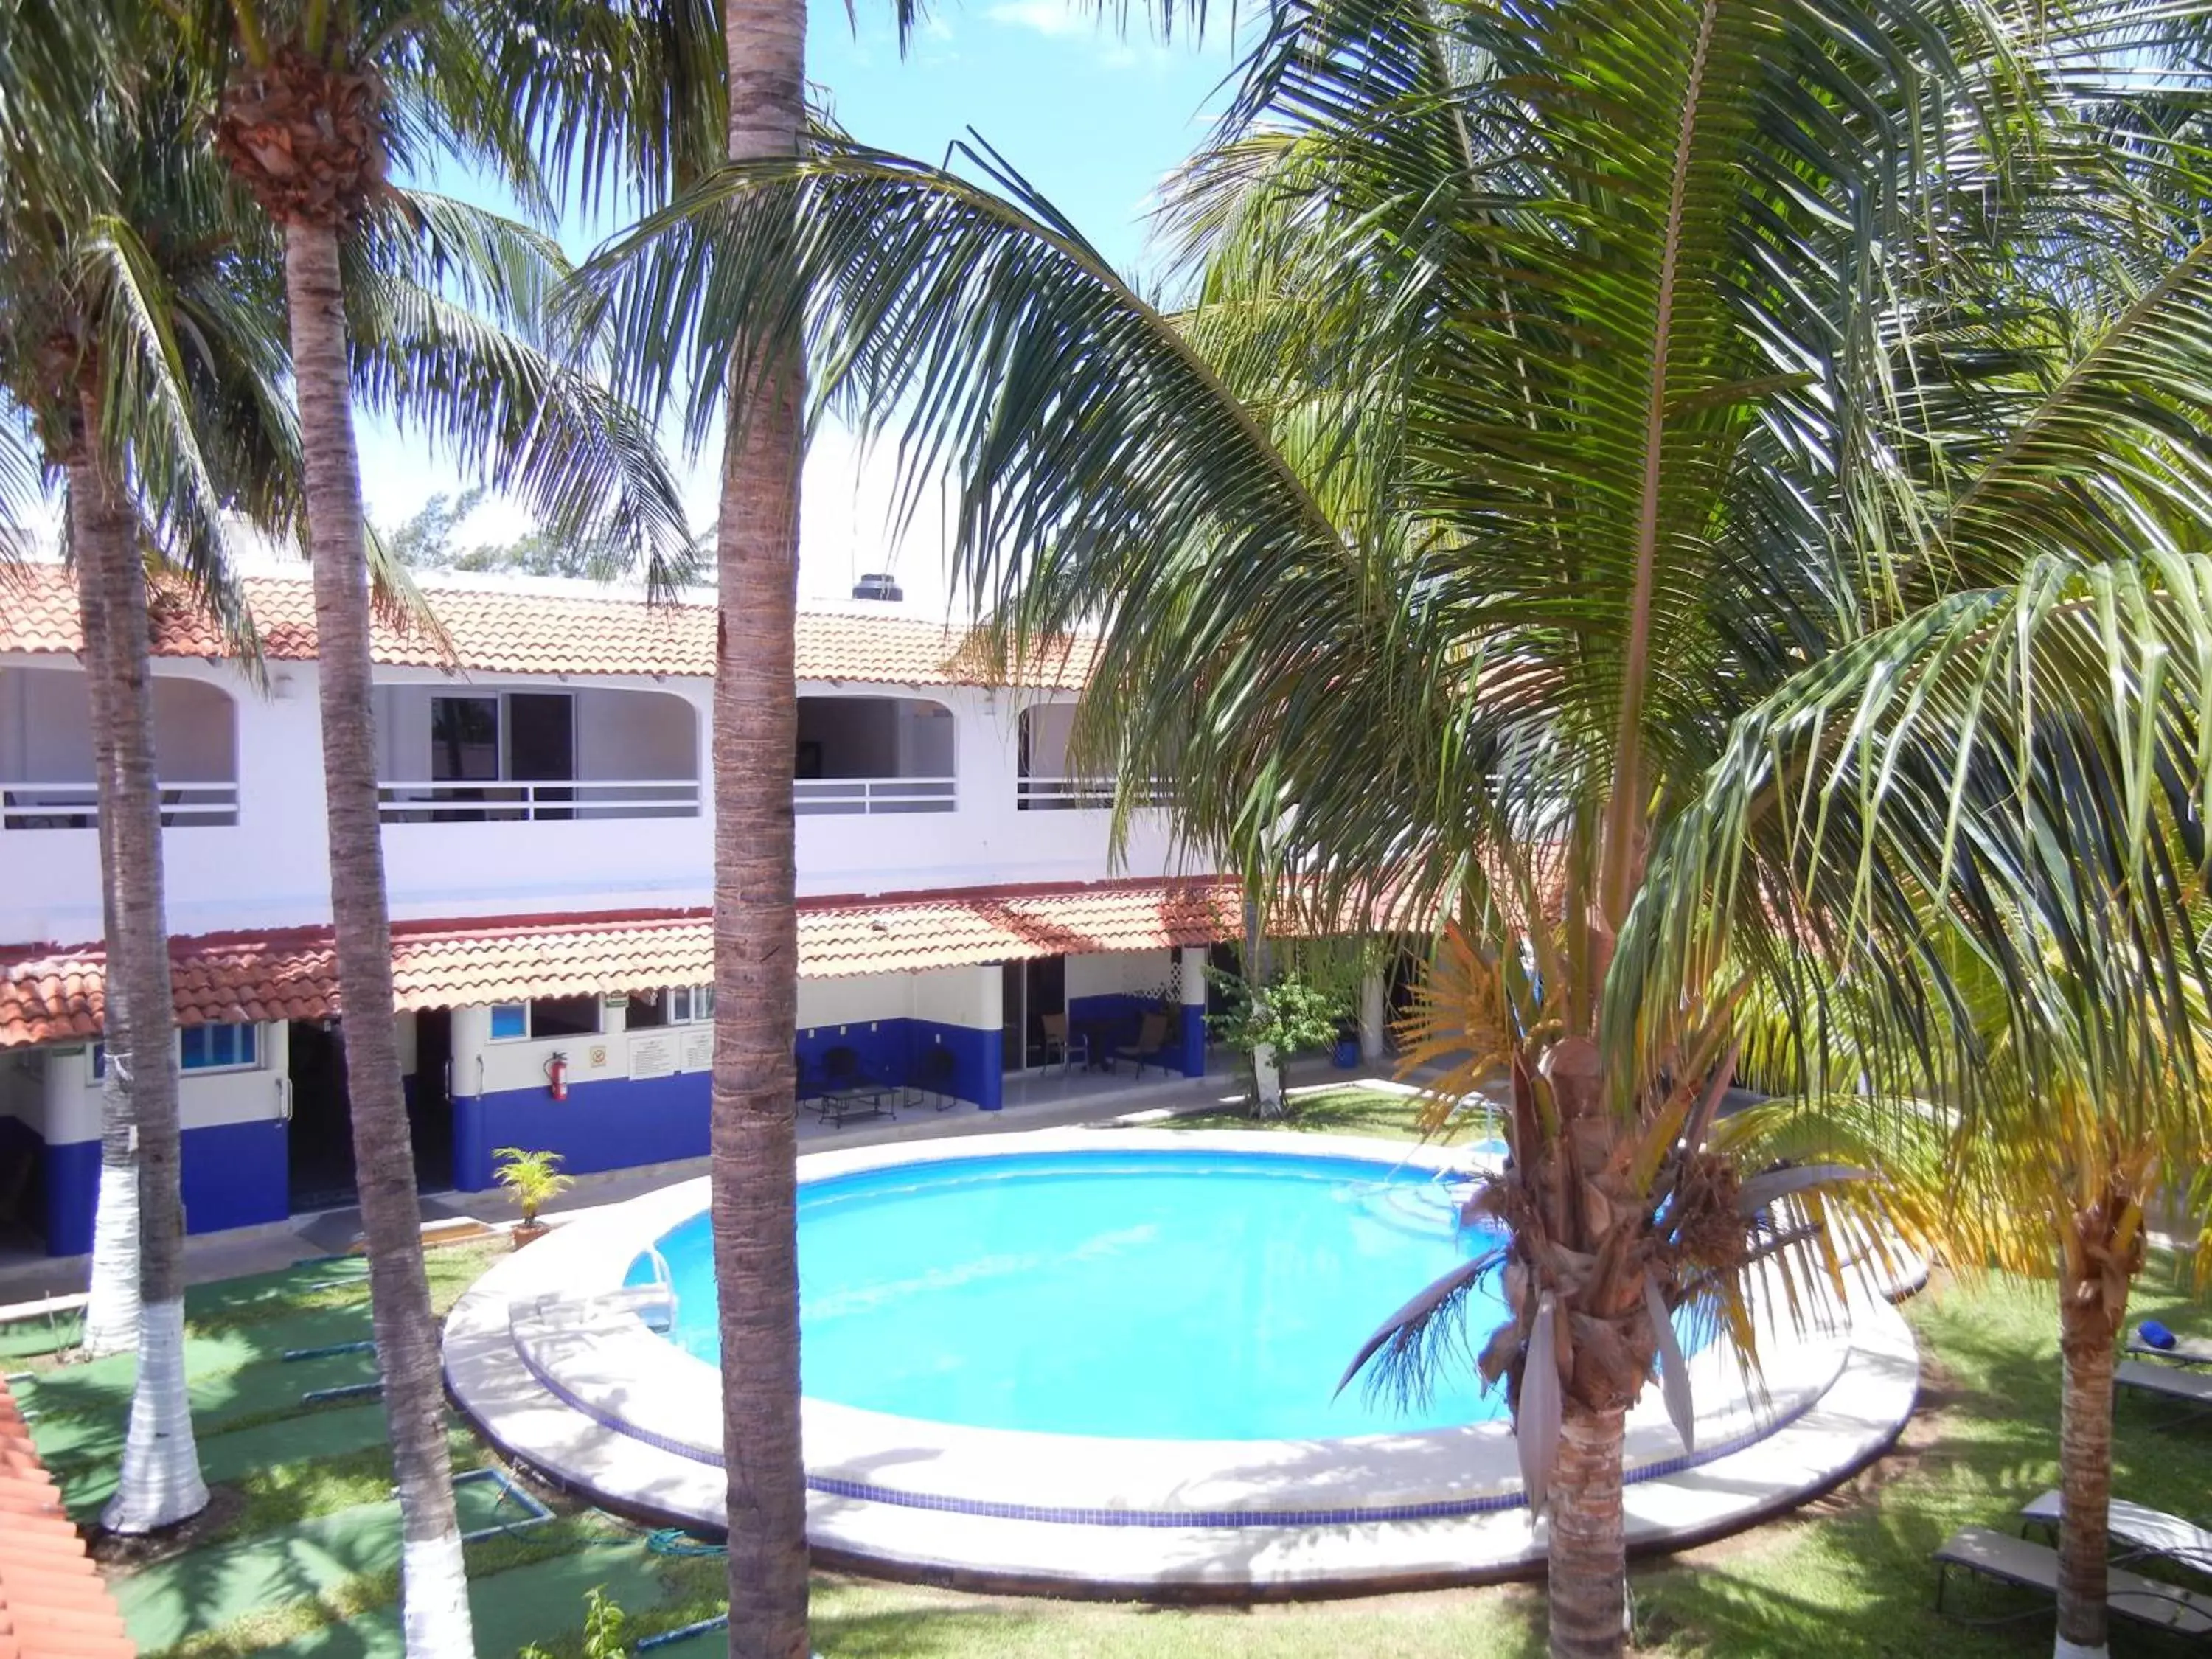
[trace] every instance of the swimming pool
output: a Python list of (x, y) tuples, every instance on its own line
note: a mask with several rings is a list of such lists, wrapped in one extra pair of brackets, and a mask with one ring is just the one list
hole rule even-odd
[[(1290, 1594), (1495, 1578), (1540, 1561), (1546, 1533), (1529, 1522), (1510, 1424), (1461, 1369), (1416, 1413), (1333, 1390), (1352, 1352), (1403, 1298), (1483, 1243), (1458, 1233), (1452, 1196), (1482, 1151), (1293, 1134), (1140, 1129), (1046, 1131), (809, 1153), (799, 1163), (808, 1534), (820, 1560), (993, 1586), (1112, 1594)], [(715, 1529), (729, 1490), (706, 1230), (708, 1182), (692, 1179), (575, 1219), (498, 1263), (464, 1295), (444, 1326), (444, 1369), (453, 1399), (486, 1440), (545, 1477), (631, 1515)], [(1651, 1389), (1629, 1414), (1624, 1450), (1626, 1527), (1634, 1545), (1711, 1538), (1789, 1506), (1879, 1452), (1911, 1413), (1917, 1370), (1908, 1328), (1877, 1294), (1839, 1321), (1788, 1317), (1778, 1296), (1759, 1317), (1761, 1375), (1750, 1381), (1725, 1338), (1690, 1356), (1697, 1433), (1686, 1447)], [(657, 1334), (664, 1298), (623, 1287), (653, 1249), (676, 1258), (678, 1328)], [(1466, 1332), (1480, 1341), (1497, 1312), (1472, 1309)]]
[[(1292, 1439), (1459, 1426), (1502, 1414), (1503, 1393), (1481, 1390), (1468, 1363), (1452, 1364), (1426, 1398), (1407, 1405), (1354, 1383), (1335, 1393), (1346, 1364), (1383, 1317), (1439, 1276), (1499, 1241), (1457, 1222), (1456, 1182), (1434, 1170), (1330, 1156), (1104, 1152), (970, 1158), (868, 1171), (807, 1184), (799, 1200), (799, 1250), (804, 1388), (809, 1397), (946, 1424), (1053, 1433), (1171, 1439)], [(677, 1287), (678, 1322), (671, 1338), (710, 1364), (720, 1358), (708, 1218), (696, 1216), (656, 1241)], [(1475, 1293), (1466, 1328), (1478, 1344), (1504, 1316), (1490, 1276)], [(641, 1255), (629, 1273), (633, 1284), (653, 1277), (651, 1258)]]

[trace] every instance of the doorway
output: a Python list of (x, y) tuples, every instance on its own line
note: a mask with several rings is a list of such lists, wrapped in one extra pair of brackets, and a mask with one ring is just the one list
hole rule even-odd
[(1065, 957), (1054, 956), (1002, 963), (1002, 1065), (1006, 1072), (1020, 1072), (1044, 1063), (1044, 1017), (1066, 1013)]
[[(302, 1213), (349, 1206), (358, 1199), (357, 1167), (354, 1146), (343, 1024), (294, 1021), (289, 1027), (288, 1075), (293, 1107), (288, 1137), (289, 1198), (291, 1212)], [(450, 1010), (433, 1010), (416, 1014), (416, 1063), (413, 1074), (403, 1079), (417, 1189), (423, 1194), (451, 1190), (453, 1174), (453, 1113), (448, 1085), (452, 1048)]]
[[(573, 696), (566, 693), (516, 693), (507, 695), (508, 737), (507, 746), (508, 775), (514, 781), (538, 784), (573, 781), (575, 777)], [(537, 805), (531, 816), (539, 819), (566, 819), (574, 817), (573, 809), (556, 804), (573, 800), (574, 791), (538, 787), (532, 792)]]
[(294, 1021), (289, 1024), (288, 1078), (292, 1108), (288, 1139), (289, 1206), (295, 1214), (339, 1207), (353, 1203), (357, 1189), (343, 1036), (337, 1023)]
[(450, 1009), (423, 1010), (416, 1014), (416, 1064), (413, 1075), (406, 1079), (411, 1142), (419, 1191), (434, 1192), (451, 1190), (453, 1183), (453, 1113), (451, 1098), (452, 1016)]

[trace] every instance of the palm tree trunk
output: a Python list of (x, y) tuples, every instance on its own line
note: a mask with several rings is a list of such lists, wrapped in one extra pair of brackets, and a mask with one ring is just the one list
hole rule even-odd
[(2062, 1504), (2055, 1659), (2086, 1659), (2107, 1653), (2107, 1528), (2111, 1479), (2113, 1361), (2112, 1344), (2118, 1320), (2106, 1309), (2099, 1280), (2071, 1284), (2061, 1274), (2061, 1340), (2063, 1365), (2060, 1453)]
[(180, 1124), (176, 1052), (171, 1037), (173, 996), (167, 934), (145, 589), (133, 515), (112, 487), (96, 442), (97, 392), (84, 398), (87, 436), (83, 459), (71, 470), (72, 525), (87, 584), (94, 591), (110, 760), (99, 781), (104, 844), (112, 869), (108, 976), (125, 988), (125, 1054), (108, 1052), (109, 1072), (122, 1066), (137, 1133), (140, 1333), (138, 1365), (118, 1489), (102, 1516), (110, 1531), (140, 1534), (175, 1524), (204, 1509), (209, 1498), (197, 1458), (185, 1372)]
[[(82, 1348), (90, 1358), (137, 1350), (140, 1332), (138, 1183), (136, 1127), (128, 1089), (127, 998), (119, 972), (108, 976), (104, 988), (102, 1026), (105, 1051), (124, 1063), (106, 1065), (101, 1081), (101, 1155)], [(99, 807), (98, 828), (104, 939), (109, 944), (109, 961), (115, 961), (121, 928), (117, 910), (113, 831), (116, 816), (111, 650), (106, 622), (91, 562), (80, 555), (76, 563)], [(82, 548), (92, 532), (83, 520), (91, 500), (74, 464), (68, 506), (73, 545)]]
[[(712, 1213), (721, 1340), (727, 1516), (730, 1652), (748, 1659), (805, 1659), (807, 1650), (806, 1503), (800, 1432), (793, 1056), (798, 975), (792, 771), (796, 743), (795, 620), (803, 374), (796, 336), (767, 343), (758, 371), (733, 380), (718, 522), (719, 609), (714, 734), (716, 1014), (711, 1127)], [(729, 0), (725, 8), (731, 158), (742, 161), (798, 154), (804, 112), (804, 0)]]
[(1549, 1651), (1553, 1659), (1613, 1659), (1626, 1651), (1626, 1573), (1622, 1505), (1622, 1465), (1625, 1413), (1620, 1409), (1593, 1411), (1570, 1405), (1561, 1425), (1558, 1459), (1549, 1493), (1548, 1600)]
[(351, 1118), (373, 1300), (373, 1322), (403, 1519), (401, 1606), (405, 1650), (411, 1659), (447, 1659), (475, 1652), (452, 1482), (436, 1334), (422, 1251), (420, 1209), (398, 1054), (374, 761), (369, 595), (337, 237), (332, 226), (294, 220), (285, 223), (287, 293), (299, 404), (314, 592), (332, 908)]

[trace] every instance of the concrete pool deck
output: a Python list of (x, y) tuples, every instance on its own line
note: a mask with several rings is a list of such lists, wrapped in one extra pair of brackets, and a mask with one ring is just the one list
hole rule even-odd
[[(1508, 1425), (1309, 1441), (1143, 1441), (965, 1428), (809, 1400), (805, 1402), (811, 1540), (820, 1557), (939, 1582), (1152, 1595), (1295, 1595), (1482, 1581), (1527, 1571), (1544, 1557), (1545, 1531), (1524, 1505)], [(719, 1377), (714, 1369), (651, 1333), (629, 1307), (589, 1302), (619, 1287), (638, 1251), (706, 1206), (705, 1183), (693, 1181), (581, 1218), (493, 1267), (449, 1316), (445, 1352), (448, 1389), (485, 1438), (533, 1469), (615, 1510), (714, 1531), (724, 1524)], [(1749, 1393), (1723, 1344), (1692, 1360), (1699, 1410), (1697, 1454), (1686, 1455), (1653, 1389), (1631, 1416), (1625, 1508), (1631, 1547), (1676, 1547), (1751, 1525), (1823, 1491), (1887, 1449), (1911, 1413), (1918, 1358), (1905, 1322), (1872, 1285), (1853, 1297), (1849, 1323), (1766, 1334), (1761, 1389)], [(1216, 1132), (1060, 1129), (967, 1140), (847, 1148), (801, 1159), (802, 1182), (897, 1164), (1036, 1152), (1169, 1150), (1310, 1156), (1323, 1150), (1304, 1137)], [(1329, 1136), (1325, 1152), (1393, 1166), (1466, 1167), (1463, 1150)]]

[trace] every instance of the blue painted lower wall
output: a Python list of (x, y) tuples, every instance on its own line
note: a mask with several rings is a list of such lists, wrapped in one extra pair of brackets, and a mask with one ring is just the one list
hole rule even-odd
[[(282, 1121), (269, 1120), (188, 1129), (182, 1133), (181, 1188), (188, 1233), (201, 1234), (282, 1220), (289, 1215), (288, 1131)], [(44, 1237), (50, 1255), (88, 1254), (92, 1246), (100, 1155), (97, 1140), (45, 1146), (38, 1178), (44, 1194)]]
[(543, 1086), (454, 1098), (454, 1185), (462, 1190), (480, 1190), (492, 1186), (495, 1150), (514, 1146), (559, 1153), (567, 1172), (580, 1174), (703, 1157), (708, 1150), (709, 1074), (701, 1072), (646, 1079), (623, 1079), (572, 1085), (565, 1100), (556, 1102)]
[(1179, 1054), (1182, 1069), (1186, 1076), (1195, 1078), (1205, 1075), (1207, 1034), (1206, 1022), (1206, 1011), (1203, 1006), (1184, 1005), (1181, 1009)]
[[(1151, 997), (1120, 993), (1071, 998), (1066, 1003), (1072, 1031), (1088, 1030), (1096, 1043), (1103, 1035), (1104, 1050), (1109, 1054), (1138, 1042), (1145, 1016), (1159, 1012), (1159, 1003)], [(1204, 1074), (1205, 1033), (1202, 1008), (1183, 1006), (1170, 1019), (1164, 1043), (1147, 1059), (1147, 1064), (1158, 1064), (1195, 1077)]]
[[(568, 1172), (581, 1174), (704, 1157), (709, 1146), (710, 1079), (704, 1072), (647, 1079), (616, 1079), (572, 1084), (566, 1101), (555, 1102), (543, 1086), (454, 1098), (454, 1185), (460, 1190), (480, 1191), (493, 1185), (494, 1152), (507, 1146), (558, 1152)], [(924, 1051), (940, 1045), (953, 1054), (953, 1073), (945, 1091), (987, 1109), (998, 1109), (1001, 1102), (1000, 1033), (903, 1018), (801, 1029), (795, 1046), (804, 1088), (823, 1077), (825, 1055), (838, 1046), (854, 1049), (862, 1075), (881, 1082), (903, 1084), (918, 1077)]]
[(1003, 1103), (1004, 1064), (1004, 1034), (997, 1029), (987, 1030), (915, 1019), (907, 1023), (911, 1031), (913, 1075), (920, 1076), (925, 1054), (933, 1048), (945, 1048), (953, 1054), (953, 1069), (945, 1091), (988, 1111), (1000, 1110)]

